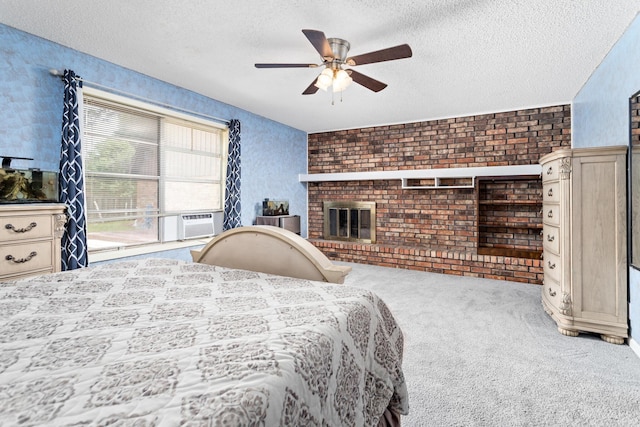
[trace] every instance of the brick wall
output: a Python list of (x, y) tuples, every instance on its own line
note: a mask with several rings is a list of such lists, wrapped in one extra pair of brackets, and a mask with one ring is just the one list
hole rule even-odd
[[(541, 260), (478, 254), (477, 189), (402, 189), (400, 180), (376, 180), (369, 181), (329, 182), (309, 183), (309, 240), (331, 258), (346, 261), (425, 270), (434, 272), (542, 283)], [(570, 146), (570, 106), (557, 106), (422, 122), (364, 128), (312, 134), (308, 135), (309, 173), (353, 172), (537, 164), (539, 158), (557, 148)], [(338, 200), (376, 201), (377, 243), (369, 245), (322, 240), (322, 202)], [(513, 188), (513, 193), (524, 192), (527, 198), (538, 197), (542, 200), (541, 192)], [(530, 238), (528, 244), (536, 246), (539, 240)]]

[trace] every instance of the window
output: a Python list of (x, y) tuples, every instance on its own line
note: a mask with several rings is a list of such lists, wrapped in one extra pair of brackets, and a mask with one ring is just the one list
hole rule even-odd
[(84, 101), (84, 128), (83, 151), (86, 178), (87, 228), (89, 251), (160, 242), (163, 219), (180, 213), (209, 212), (222, 209), (224, 185), (223, 164), (228, 131), (213, 124), (175, 114), (149, 106), (129, 105), (121, 102), (85, 94)]

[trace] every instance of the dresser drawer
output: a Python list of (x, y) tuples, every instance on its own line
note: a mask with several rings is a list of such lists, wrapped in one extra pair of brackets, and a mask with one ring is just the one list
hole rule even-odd
[(32, 243), (20, 243), (0, 246), (0, 276), (10, 276), (45, 269), (49, 269), (53, 271), (52, 265), (53, 253), (53, 241), (40, 241)]
[(53, 235), (51, 215), (24, 215), (22, 216), (4, 216), (0, 217), (0, 242), (4, 243), (9, 242), (14, 242), (27, 239), (49, 238)]
[(556, 254), (560, 254), (560, 245), (559, 241), (560, 239), (560, 235), (559, 228), (550, 225), (544, 224), (543, 227), (543, 237), (542, 235), (543, 243), (543, 247), (545, 251), (550, 251)]
[(560, 166), (559, 160), (555, 160), (545, 164), (542, 167), (542, 179), (543, 183), (549, 181), (557, 181), (559, 177), (559, 164)]
[(545, 252), (543, 262), (545, 279), (548, 277), (556, 282), (560, 282), (560, 271), (561, 267), (560, 262), (560, 257), (557, 255), (550, 252)]
[(553, 182), (548, 182), (543, 185), (543, 200), (546, 202), (559, 202), (560, 198), (559, 183), (560, 182), (557, 181)]
[(562, 301), (561, 288), (559, 283), (550, 278), (545, 274), (544, 278), (543, 289), (543, 298), (551, 304), (554, 308), (558, 309), (560, 306)]
[(560, 204), (543, 203), (543, 210), (542, 215), (543, 223), (555, 226), (559, 226), (560, 222)]

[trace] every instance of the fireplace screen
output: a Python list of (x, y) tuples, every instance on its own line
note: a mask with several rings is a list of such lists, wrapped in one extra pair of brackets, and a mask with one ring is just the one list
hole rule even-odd
[(341, 240), (368, 243), (375, 243), (375, 202), (349, 202), (341, 201), (339, 202), (324, 202), (324, 238), (327, 240)]

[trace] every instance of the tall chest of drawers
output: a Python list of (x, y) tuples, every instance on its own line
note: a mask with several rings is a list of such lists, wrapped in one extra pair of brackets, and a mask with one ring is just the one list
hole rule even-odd
[(16, 279), (33, 275), (61, 271), (61, 239), (66, 221), (65, 204), (37, 204), (14, 204), (0, 205), (0, 281)]
[(626, 208), (626, 146), (615, 147), (559, 150), (541, 158), (543, 189), (543, 238), (544, 280), (542, 294), (542, 302), (545, 310), (555, 321), (560, 332), (569, 336), (576, 336), (581, 332), (597, 333), (607, 342), (622, 344), (628, 336), (627, 317), (627, 231)]

